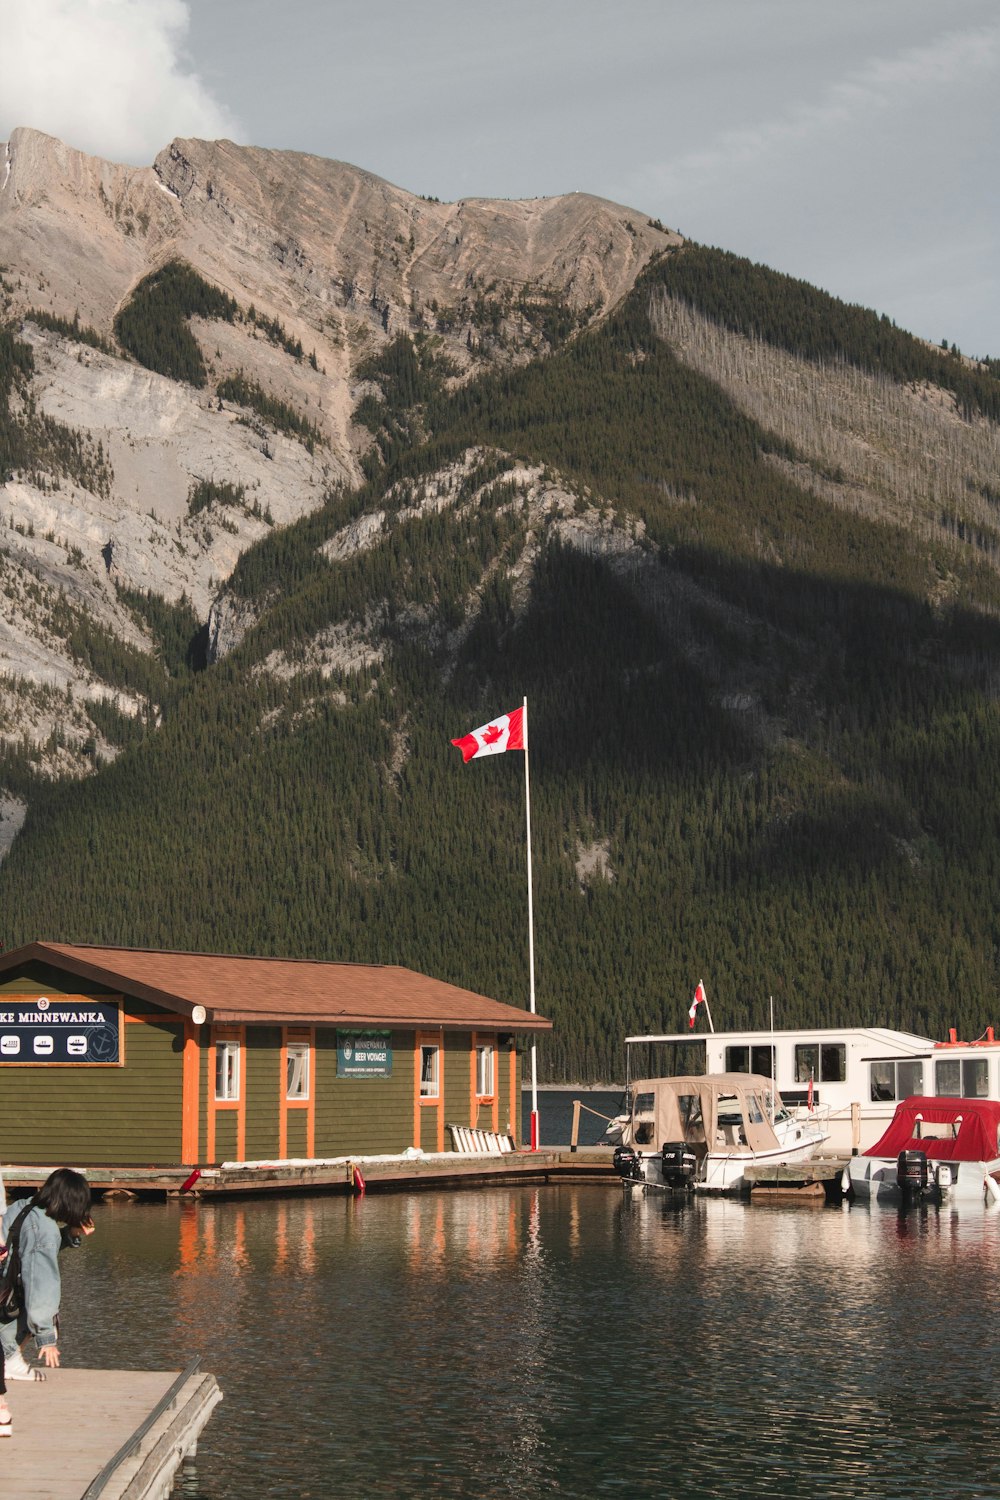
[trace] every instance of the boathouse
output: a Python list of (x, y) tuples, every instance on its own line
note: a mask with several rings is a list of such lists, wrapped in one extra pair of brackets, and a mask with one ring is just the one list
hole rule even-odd
[(222, 1163), (450, 1149), (449, 1124), (520, 1137), (520, 1053), (527, 1040), (552, 1028), (545, 1018), (401, 967), (231, 956), (36, 942), (0, 955), (0, 1075), (2, 1082), (0, 1153), (4, 1161), (31, 1164), (198, 1166)]

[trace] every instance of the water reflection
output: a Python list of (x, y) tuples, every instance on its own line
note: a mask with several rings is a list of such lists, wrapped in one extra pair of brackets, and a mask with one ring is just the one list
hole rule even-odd
[(991, 1439), (993, 1318), (1000, 1217), (923, 1205), (903, 1216), (879, 1206), (809, 1210), (623, 1194), (613, 1187), (586, 1185), (493, 1191), (160, 1206), (114, 1203), (99, 1209), (98, 1232), (65, 1268), (63, 1348), (68, 1364), (180, 1369), (197, 1352), (226, 1392), (177, 1491), (192, 1500), (229, 1500), (255, 1493), (292, 1497), (645, 1496), (904, 1496), (986, 1495), (1000, 1491), (1000, 1462)]

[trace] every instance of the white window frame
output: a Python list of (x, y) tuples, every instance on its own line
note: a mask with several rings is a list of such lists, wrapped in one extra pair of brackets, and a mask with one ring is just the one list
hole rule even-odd
[[(913, 1094), (924, 1094), (924, 1077), (923, 1060), (916, 1058), (901, 1058), (871, 1060), (868, 1065), (869, 1077), (869, 1095), (872, 1102), (884, 1102), (895, 1103)], [(875, 1081), (879, 1073), (889, 1078), (888, 1091), (875, 1088)], [(901, 1087), (900, 1078), (901, 1072), (912, 1075)], [(907, 1086), (915, 1082), (917, 1087)]]
[(433, 1043), (420, 1043), (420, 1099), (438, 1099), (440, 1095), (440, 1045)]
[(286, 1101), (291, 1102), (308, 1101), (310, 1097), (311, 1077), (311, 1048), (309, 1042), (296, 1040), (287, 1043), (286, 1052)]
[(215, 1084), (215, 1102), (231, 1103), (239, 1101), (241, 1082), (241, 1045), (238, 1039), (220, 1039), (215, 1042), (215, 1059), (216, 1063)]
[(477, 1097), (481, 1099), (492, 1099), (495, 1095), (495, 1080), (496, 1076), (495, 1055), (495, 1049), (493, 1043), (478, 1043), (476, 1047), (476, 1081)]

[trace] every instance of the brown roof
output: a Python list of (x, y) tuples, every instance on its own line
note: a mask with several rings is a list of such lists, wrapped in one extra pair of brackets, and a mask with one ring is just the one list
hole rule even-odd
[(0, 955), (0, 974), (33, 961), (51, 964), (72, 974), (183, 1014), (201, 1004), (211, 1023), (288, 1023), (412, 1027), (477, 1028), (510, 1031), (549, 1031), (552, 1023), (545, 1018), (401, 967), (220, 955), (36, 942)]

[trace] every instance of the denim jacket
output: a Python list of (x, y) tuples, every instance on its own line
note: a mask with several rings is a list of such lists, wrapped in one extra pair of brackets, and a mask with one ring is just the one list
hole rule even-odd
[[(58, 1337), (55, 1322), (60, 1302), (61, 1280), (57, 1257), (64, 1242), (61, 1228), (41, 1208), (35, 1207), (26, 1216), (20, 1230), (20, 1252), (27, 1324), (39, 1347), (56, 1344)], [(3, 1238), (8, 1241), (13, 1223), (26, 1205), (23, 1200), (12, 1203), (3, 1216)]]

